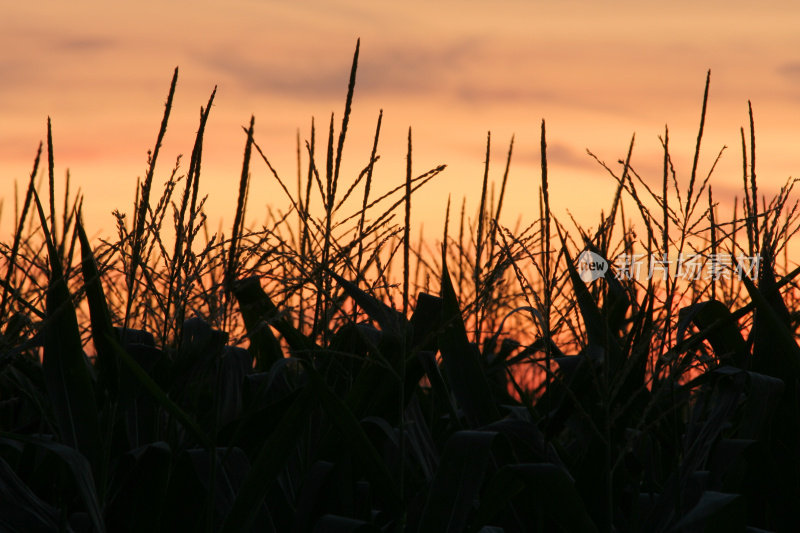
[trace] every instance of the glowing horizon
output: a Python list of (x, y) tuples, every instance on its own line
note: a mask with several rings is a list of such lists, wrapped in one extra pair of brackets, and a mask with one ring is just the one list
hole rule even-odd
[[(182, 171), (186, 172), (200, 108), (217, 85), (218, 89), (205, 137), (201, 191), (210, 195), (207, 212), (212, 226), (231, 223), (244, 142), (241, 126), (256, 115), (256, 139), (281, 175), (292, 183), (295, 175), (295, 135), (308, 139), (311, 116), (316, 117), (319, 147), (324, 141), (331, 111), (339, 128), (354, 45), (361, 38), (358, 76), (342, 175), (347, 185), (367, 162), (379, 109), (385, 110), (374, 190), (386, 191), (404, 179), (407, 127), (413, 129), (415, 175), (444, 162), (449, 168), (414, 197), (414, 224), (425, 223), (426, 235), (438, 238), (448, 193), (457, 207), (465, 194), (470, 215), (477, 209), (487, 130), (493, 132), (490, 178), (499, 184), (510, 137), (516, 135), (503, 221), (530, 223), (538, 212), (540, 120), (547, 122), (548, 156), (553, 214), (566, 223), (569, 211), (584, 225), (595, 225), (601, 208), (607, 212), (616, 182), (584, 152), (587, 148), (611, 166), (624, 155), (635, 131), (634, 167), (646, 180), (660, 180), (662, 151), (658, 138), (668, 124), (676, 171), (685, 184), (691, 167), (706, 73), (711, 69), (711, 85), (699, 175), (705, 176), (723, 144), (729, 147), (710, 182), (723, 209), (741, 188), (740, 126), (747, 126), (747, 101), (751, 99), (755, 113), (759, 186), (769, 199), (800, 163), (793, 153), (794, 125), (800, 124), (800, 62), (794, 52), (800, 43), (796, 28), (800, 7), (788, 2), (775, 3), (772, 11), (742, 2), (696, 4), (681, 1), (655, 7), (625, 0), (612, 8), (583, 1), (541, 6), (510, 0), (492, 4), (466, 2), (431, 5), (413, 2), (387, 8), (359, 2), (314, 2), (301, 7), (243, 0), (224, 4), (150, 1), (108, 12), (100, 2), (5, 7), (8, 30), (1, 33), (0, 172), (6, 183), (0, 233), (13, 227), (13, 181), (25, 184), (49, 115), (53, 121), (57, 190), (62, 191), (66, 169), (85, 196), (84, 211), (90, 234), (113, 232), (112, 210), (130, 211), (136, 179), (144, 174), (147, 152), (153, 147), (173, 67), (180, 67), (175, 103), (156, 172), (158, 188), (170, 174), (178, 154), (184, 154)], [(248, 220), (260, 224), (265, 204), (282, 209), (289, 204), (261, 161), (253, 160)]]

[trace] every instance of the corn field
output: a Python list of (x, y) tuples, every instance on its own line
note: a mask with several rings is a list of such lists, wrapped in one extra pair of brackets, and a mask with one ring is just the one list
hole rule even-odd
[[(658, 184), (639, 175), (631, 163), (634, 138), (618, 166), (594, 159), (618, 188), (592, 229), (559, 219), (550, 210), (546, 125), (541, 122), (539, 211), (528, 227), (499, 225), (515, 142), (511, 141), (495, 198), (490, 177), (491, 135), (478, 208), (449, 204), (440, 239), (413, 239), (413, 201), (446, 167), (414, 170), (412, 129), (408, 131), (406, 179), (390, 190), (374, 190), (373, 177), (379, 158), (382, 115), (378, 115), (371, 154), (356, 177), (340, 172), (356, 83), (357, 45), (341, 122), (309, 130), (296, 183), (280, 177), (259, 145), (255, 117), (243, 131), (244, 154), (231, 232), (210, 230), (200, 181), (204, 133), (216, 91), (204, 106), (186, 170), (176, 163), (159, 194), (154, 184), (179, 74), (174, 72), (161, 124), (130, 213), (116, 211), (116, 236), (89, 241), (79, 192), (54, 198), (53, 136), (50, 120), (23, 195), (15, 205), (9, 242), (0, 243), (0, 523), (2, 531), (393, 531), (445, 532), (588, 531), (797, 531), (800, 494), (800, 351), (796, 336), (800, 303), (787, 245), (800, 227), (790, 181), (772, 199), (758, 193), (754, 117), (742, 132), (741, 196), (731, 210), (713, 201), (713, 160), (707, 175), (699, 171), (710, 76), (706, 80), (692, 168), (684, 173), (673, 168), (668, 128), (662, 136), (663, 174)], [(284, 206), (271, 205), (261, 228), (246, 227), (250, 168), (265, 166), (285, 193)], [(640, 276), (632, 269), (636, 258), (650, 258)]]

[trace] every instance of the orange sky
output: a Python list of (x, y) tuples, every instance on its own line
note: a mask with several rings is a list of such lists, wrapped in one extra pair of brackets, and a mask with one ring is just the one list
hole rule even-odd
[[(568, 209), (588, 225), (610, 203), (615, 182), (584, 152), (588, 148), (610, 164), (624, 156), (632, 133), (638, 135), (632, 163), (652, 184), (660, 181), (661, 149), (658, 137), (668, 123), (678, 176), (688, 180), (707, 68), (712, 70), (710, 100), (700, 170), (705, 175), (722, 144), (729, 147), (712, 182), (717, 199), (730, 198), (741, 182), (739, 127), (747, 123), (747, 99), (753, 100), (756, 120), (758, 170), (762, 192), (773, 192), (800, 168), (797, 146), (800, 136), (800, 5), (795, 2), (684, 2), (617, 1), (528, 2), (523, 0), (394, 3), (309, 1), (289, 3), (238, 0), (225, 2), (171, 0), (111, 4), (101, 1), (5, 3), (0, 19), (0, 169), (5, 205), (0, 223), (0, 234), (10, 231), (14, 180), (24, 184), (49, 115), (53, 120), (57, 176), (70, 169), (75, 185), (82, 187), (90, 234), (113, 232), (112, 209), (130, 210), (136, 178), (144, 173), (147, 151), (154, 143), (173, 67), (181, 67), (175, 104), (157, 174), (163, 183), (179, 153), (190, 153), (199, 110), (216, 84), (219, 89), (206, 134), (201, 189), (209, 195), (209, 219), (231, 225), (244, 139), (241, 127), (255, 114), (256, 139), (287, 181), (295, 175), (295, 131), (307, 138), (312, 114), (324, 130), (332, 110), (340, 122), (352, 54), (358, 37), (362, 43), (350, 136), (344, 154), (347, 183), (366, 164), (378, 110), (385, 112), (375, 191), (384, 191), (404, 179), (406, 128), (413, 126), (415, 173), (445, 162), (449, 169), (416, 198), (415, 222), (426, 221), (426, 234), (438, 237), (448, 192), (457, 204), (465, 194), (473, 212), (477, 209), (487, 130), (493, 131), (492, 177), (499, 182), (508, 140), (517, 134), (504, 221), (510, 223), (520, 214), (526, 224), (534, 219), (539, 175), (538, 131), (542, 117), (547, 121), (553, 211), (566, 222)], [(248, 220), (262, 222), (263, 205), (287, 206), (261, 162), (254, 162)]]

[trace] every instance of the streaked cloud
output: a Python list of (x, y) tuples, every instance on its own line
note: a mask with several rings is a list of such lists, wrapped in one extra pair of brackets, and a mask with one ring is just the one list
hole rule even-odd
[(789, 79), (794, 80), (800, 79), (800, 60), (796, 61), (786, 62), (782, 64), (776, 69), (779, 74), (784, 77)]
[(104, 51), (114, 48), (117, 44), (117, 40), (106, 36), (82, 36), (68, 35), (62, 37), (60, 36), (51, 42), (50, 48), (58, 52), (77, 53), (86, 53)]

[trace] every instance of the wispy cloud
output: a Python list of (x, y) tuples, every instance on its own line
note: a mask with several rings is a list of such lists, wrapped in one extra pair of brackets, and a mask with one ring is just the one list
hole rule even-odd
[(88, 36), (66, 35), (64, 36), (58, 36), (51, 41), (50, 48), (56, 52), (65, 53), (86, 53), (106, 51), (115, 47), (118, 41), (116, 39), (106, 36)]
[(792, 61), (783, 63), (778, 66), (777, 70), (778, 74), (793, 81), (800, 80), (800, 60), (796, 61)]
[[(274, 49), (267, 55), (255, 52), (248, 43), (228, 43), (211, 50), (196, 50), (193, 55), (196, 60), (249, 90), (290, 98), (339, 98), (347, 82), (353, 52), (346, 54), (320, 56), (318, 50), (299, 57), (299, 52), (283, 47)], [(450, 91), (456, 83), (456, 79), (472, 67), (479, 67), (473, 56), (478, 45), (472, 38), (431, 46), (412, 42), (405, 46), (394, 44), (362, 49), (359, 63), (358, 90), (379, 97), (415, 96), (422, 95), (430, 96)], [(465, 98), (475, 98), (474, 94), (465, 93)], [(353, 49), (356, 42), (352, 39)]]

